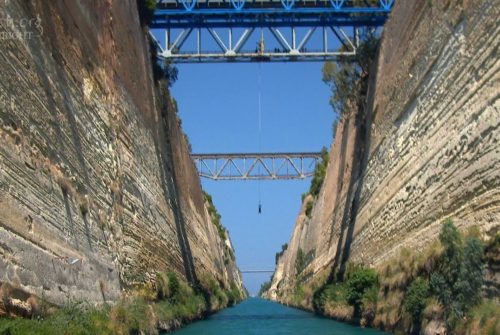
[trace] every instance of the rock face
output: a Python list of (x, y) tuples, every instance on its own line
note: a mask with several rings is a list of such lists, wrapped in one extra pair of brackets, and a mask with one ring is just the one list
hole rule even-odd
[(305, 271), (311, 279), (328, 275), (333, 268), (341, 269), (347, 261), (375, 265), (399, 253), (402, 247), (420, 250), (436, 238), (443, 220), (451, 217), (459, 228), (478, 225), (483, 232), (500, 226), (500, 60), (498, 56), (500, 37), (500, 8), (495, 0), (469, 1), (398, 1), (384, 30), (374, 75), (370, 81), (367, 105), (364, 111), (353, 110), (339, 122), (336, 139), (331, 148), (330, 161), (325, 181), (310, 218), (306, 217), (302, 208), (287, 250), (279, 260), (271, 288), (267, 294), (272, 299), (287, 301), (287, 291), (291, 291), (295, 276), (295, 259), (299, 248), (310, 258)]
[(230, 242), (222, 240), (208, 214), (195, 168), (176, 114), (175, 106), (166, 89), (154, 84), (146, 31), (140, 24), (135, 0), (83, 2), (69, 0), (39, 1), (1, 1), (0, 40), (0, 280), (3, 299), (28, 299), (27, 294), (43, 296), (50, 302), (61, 303), (70, 298), (96, 302), (118, 298), (122, 289), (139, 282), (152, 282), (159, 271), (173, 271), (192, 283), (200, 273), (209, 273), (227, 288), (233, 283), (242, 290), (239, 271), (229, 254)]

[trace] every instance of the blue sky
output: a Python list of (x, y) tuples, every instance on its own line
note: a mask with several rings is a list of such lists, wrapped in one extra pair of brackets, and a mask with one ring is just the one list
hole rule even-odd
[[(262, 152), (285, 151), (319, 151), (322, 146), (330, 147), (332, 133), (330, 129), (335, 115), (328, 103), (329, 89), (321, 80), (321, 63), (264, 63), (234, 64), (196, 64), (178, 65), (179, 78), (172, 88), (173, 95), (177, 101), (184, 131), (188, 134), (194, 153), (233, 152), (259, 152), (259, 127), (258, 116), (259, 72), (261, 76), (262, 114)], [(212, 195), (215, 204), (222, 217), (222, 222), (228, 229), (236, 251), (237, 262), (241, 270), (256, 269), (274, 269), (275, 254), (290, 238), (300, 206), (301, 196), (308, 188), (310, 183), (310, 179), (299, 181), (218, 181), (202, 180), (203, 188)], [(244, 274), (244, 282), (251, 294), (256, 294), (262, 282), (270, 278), (271, 274)], [(262, 214), (258, 215), (259, 193), (259, 183)]]

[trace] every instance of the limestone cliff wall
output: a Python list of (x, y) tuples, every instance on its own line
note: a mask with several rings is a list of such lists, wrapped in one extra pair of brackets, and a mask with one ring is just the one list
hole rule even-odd
[(500, 8), (496, 0), (450, 1), (397, 1), (383, 34), (378, 58), (371, 81), (365, 110), (352, 109), (339, 123), (337, 135), (330, 152), (330, 162), (325, 181), (309, 219), (301, 209), (288, 249), (280, 259), (268, 295), (272, 298), (285, 301), (295, 278), (295, 258), (300, 247), (306, 255), (313, 255), (305, 271), (307, 279), (327, 277), (333, 268), (339, 269), (347, 261), (376, 265), (399, 252), (402, 247), (420, 250), (437, 237), (440, 223), (450, 217), (461, 229), (477, 224), (484, 232), (500, 226), (500, 60), (498, 56), (500, 37)]
[(116, 299), (122, 289), (139, 282), (153, 281), (158, 271), (173, 271), (192, 282), (202, 273), (211, 273), (227, 288), (233, 282), (242, 287), (239, 271), (228, 254), (228, 241), (222, 241), (210, 219), (203, 199), (199, 180), (167, 89), (154, 84), (146, 32), (140, 24), (135, 0), (105, 1), (0, 1), (0, 48), (0, 283), (8, 283), (11, 290), (42, 296), (54, 303), (62, 303), (69, 298), (93, 301)]

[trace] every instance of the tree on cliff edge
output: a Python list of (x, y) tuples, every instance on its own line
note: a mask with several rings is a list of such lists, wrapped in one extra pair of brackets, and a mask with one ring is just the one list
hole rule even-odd
[(151, 22), (154, 16), (154, 12), (156, 7), (156, 1), (154, 0), (137, 0), (137, 7), (139, 15), (140, 22), (142, 26), (148, 26)]
[[(338, 61), (334, 62), (325, 62), (322, 69), (323, 80), (331, 89), (330, 104), (336, 113), (340, 116), (347, 111), (349, 102), (359, 102), (363, 100), (365, 96), (371, 64), (375, 58), (379, 42), (379, 38), (372, 32), (369, 32), (364, 35), (354, 57), (340, 57)], [(347, 46), (342, 46), (338, 51), (346, 51)]]

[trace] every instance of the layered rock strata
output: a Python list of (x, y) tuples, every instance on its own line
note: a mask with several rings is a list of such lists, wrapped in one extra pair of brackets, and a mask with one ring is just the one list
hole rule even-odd
[(93, 302), (117, 299), (123, 289), (139, 283), (154, 281), (157, 272), (172, 271), (194, 284), (201, 274), (211, 274), (221, 285), (229, 288), (232, 283), (242, 289), (240, 274), (230, 254), (230, 239), (222, 240), (207, 211), (200, 185), (173, 103), (166, 88), (154, 82), (147, 33), (140, 25), (136, 0), (116, 1), (78, 2), (70, 0), (40, 1), (2, 1), (0, 27), (0, 279), (4, 301), (10, 297), (25, 301), (31, 294), (59, 305), (69, 299), (83, 299)]
[(330, 152), (330, 162), (322, 189), (309, 218), (305, 215), (305, 208), (301, 209), (287, 250), (279, 260), (270, 290), (267, 294), (270, 298), (286, 302), (294, 288), (296, 276), (295, 260), (300, 248), (307, 257), (306, 281), (316, 279), (320, 281), (349, 262), (375, 266), (398, 254), (402, 248), (422, 250), (437, 237), (442, 222), (450, 217), (460, 229), (478, 225), (484, 233), (500, 226), (500, 61), (498, 54), (500, 39), (499, 5), (495, 0), (476, 1), (397, 1), (382, 36), (378, 59), (373, 69), (365, 109), (352, 108), (340, 121)]

